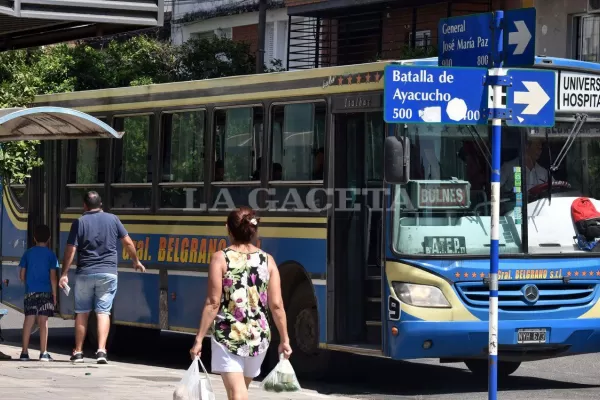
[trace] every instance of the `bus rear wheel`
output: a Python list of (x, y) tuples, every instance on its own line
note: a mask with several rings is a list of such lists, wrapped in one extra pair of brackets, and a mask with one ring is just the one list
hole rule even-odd
[[(464, 362), (469, 370), (475, 375), (479, 377), (487, 377), (489, 373), (489, 364), (488, 360), (481, 360), (477, 359), (475, 360), (465, 360)], [(507, 377), (517, 371), (521, 364), (521, 362), (499, 361), (498, 364), (498, 377)]]
[(313, 291), (309, 282), (305, 282), (294, 291), (287, 314), (288, 320), (288, 332), (293, 353), (290, 360), (295, 370), (298, 375), (306, 378), (317, 379), (322, 378), (328, 370), (329, 362), (329, 353), (319, 348), (319, 321), (317, 309)]

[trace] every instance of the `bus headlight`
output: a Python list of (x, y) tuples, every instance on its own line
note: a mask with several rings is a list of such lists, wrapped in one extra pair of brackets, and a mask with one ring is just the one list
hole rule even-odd
[(447, 299), (439, 288), (433, 286), (407, 283), (397, 282), (391, 282), (394, 290), (400, 301), (412, 306), (422, 307), (445, 308), (450, 308), (451, 306)]

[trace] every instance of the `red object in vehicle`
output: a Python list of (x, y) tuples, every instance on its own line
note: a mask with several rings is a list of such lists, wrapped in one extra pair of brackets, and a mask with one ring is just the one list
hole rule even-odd
[(589, 198), (581, 197), (574, 200), (571, 207), (572, 218), (575, 223), (593, 219), (600, 219), (600, 214), (593, 204)]
[[(545, 182), (532, 187), (528, 190), (528, 193), (533, 196), (538, 195), (544, 192), (547, 192), (549, 184)], [(554, 188), (565, 189), (569, 189), (572, 187), (571, 186), (568, 182), (564, 181), (553, 181), (552, 183), (552, 187)]]
[(580, 234), (584, 236), (586, 241), (591, 242), (596, 242), (597, 238), (600, 238), (600, 213), (589, 198), (581, 197), (573, 201), (571, 208), (572, 217), (576, 231)]

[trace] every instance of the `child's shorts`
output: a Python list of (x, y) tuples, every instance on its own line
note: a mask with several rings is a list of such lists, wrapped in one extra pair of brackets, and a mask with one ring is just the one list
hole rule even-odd
[(211, 341), (211, 369), (214, 374), (227, 373), (232, 373), (236, 372), (243, 373), (244, 377), (249, 378), (255, 378), (260, 375), (261, 367), (266, 355), (266, 351), (257, 356), (249, 357), (242, 357), (229, 352), (224, 346), (219, 343), (212, 336)]
[(54, 302), (52, 293), (35, 292), (33, 293), (26, 293), (24, 301), (24, 311), (26, 316), (43, 316), (52, 317), (54, 314)]

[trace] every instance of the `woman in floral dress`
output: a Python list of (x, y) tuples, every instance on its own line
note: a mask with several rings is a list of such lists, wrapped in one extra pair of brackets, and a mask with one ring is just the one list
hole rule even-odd
[(209, 269), (207, 296), (194, 346), (190, 351), (192, 357), (201, 355), (203, 339), (211, 327), (213, 332), (211, 340), (212, 363), (212, 372), (221, 374), (229, 400), (248, 400), (248, 387), (251, 381), (260, 374), (260, 368), (270, 344), (271, 338), (271, 327), (266, 314), (270, 310), (281, 339), (278, 350), (285, 358), (289, 358), (292, 352), (289, 344), (286, 317), (281, 294), (280, 278), (277, 266), (272, 256), (262, 251), (252, 244), (257, 235), (259, 219), (251, 208), (243, 207), (229, 214), (226, 225), (232, 246), (213, 254)]

